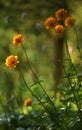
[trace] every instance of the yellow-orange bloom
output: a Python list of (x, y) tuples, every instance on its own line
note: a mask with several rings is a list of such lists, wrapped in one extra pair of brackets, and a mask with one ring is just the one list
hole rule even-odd
[(13, 37), (13, 44), (16, 45), (21, 44), (24, 40), (24, 39), (21, 34), (17, 34), (17, 35)]
[(61, 35), (64, 31), (65, 29), (63, 25), (56, 25), (55, 28), (55, 34), (57, 35)]
[(76, 21), (76, 19), (72, 17), (68, 17), (66, 18), (64, 23), (67, 28), (72, 28), (74, 25)]
[(31, 106), (32, 102), (32, 99), (30, 98), (26, 99), (24, 102), (24, 106), (29, 107), (27, 106)]
[(10, 68), (15, 68), (18, 63), (19, 63), (18, 56), (11, 55), (7, 57), (6, 60), (5, 65)]
[(54, 26), (57, 25), (56, 18), (52, 17), (50, 17), (46, 19), (45, 22), (45, 28), (48, 29), (56, 27)]
[(67, 10), (63, 9), (65, 8), (60, 8), (60, 9), (56, 11), (55, 16), (57, 19), (58, 20), (64, 20), (67, 16)]

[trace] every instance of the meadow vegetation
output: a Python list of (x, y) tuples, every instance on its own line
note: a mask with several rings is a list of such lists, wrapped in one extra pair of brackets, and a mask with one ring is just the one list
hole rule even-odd
[(81, 12), (82, 4), (81, 0), (68, 0), (70, 1), (64, 0), (48, 0), (50, 1), (44, 0), (39, 1), (37, 0), (16, 0), (8, 1), (0, 0), (0, 6), (1, 10), (0, 11), (1, 14), (0, 19), (0, 58), (0, 89), (0, 130), (81, 130), (82, 124), (82, 71), (81, 73), (82, 67), (82, 47), (81, 43), (82, 39), (81, 34), (82, 22), (81, 24), (82, 19)]

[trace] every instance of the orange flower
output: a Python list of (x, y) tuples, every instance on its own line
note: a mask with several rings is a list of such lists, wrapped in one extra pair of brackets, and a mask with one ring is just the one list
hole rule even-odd
[(56, 24), (56, 19), (54, 17), (50, 17), (45, 20), (45, 25), (46, 29), (53, 28), (54, 28), (54, 27), (57, 23)]
[(68, 17), (64, 20), (66, 21), (64, 22), (66, 27), (68, 28), (72, 28), (74, 25), (76, 21), (76, 19), (72, 17)]
[(64, 20), (67, 16), (67, 10), (63, 9), (65, 8), (60, 8), (62, 9), (57, 10), (55, 14), (55, 15), (58, 21), (59, 20)]
[(24, 106), (29, 107), (27, 106), (31, 106), (32, 102), (32, 99), (30, 98), (26, 99), (24, 102)]
[(7, 57), (6, 60), (5, 64), (6, 66), (11, 68), (15, 68), (17, 63), (19, 63), (18, 56), (11, 55)]
[(14, 36), (13, 40), (13, 44), (16, 45), (21, 44), (24, 40), (24, 39), (21, 34), (16, 34), (18, 35)]
[(65, 29), (63, 25), (56, 25), (55, 28), (55, 34), (57, 35), (61, 35), (64, 31)]

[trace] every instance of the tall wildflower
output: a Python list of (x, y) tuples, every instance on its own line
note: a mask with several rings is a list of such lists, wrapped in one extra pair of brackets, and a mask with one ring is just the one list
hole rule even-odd
[(16, 66), (19, 62), (18, 56), (11, 55), (7, 57), (5, 63), (6, 66), (10, 68), (16, 68)]
[[(52, 17), (49, 17), (49, 18), (45, 20), (45, 27), (46, 29), (50, 29), (51, 28), (54, 33), (52, 33), (56, 36), (58, 36), (56, 40), (55, 39), (56, 44), (53, 46), (55, 46), (54, 50), (55, 49), (54, 63), (56, 68), (54, 73), (53, 75), (55, 78), (55, 85), (53, 86), (58, 86), (61, 80), (62, 76), (63, 61), (64, 55), (64, 45), (65, 41), (66, 41), (64, 36), (66, 36), (66, 34), (64, 35), (62, 35), (65, 31), (66, 30), (73, 27), (75, 24), (76, 19), (75, 18), (68, 15), (68, 11), (67, 10), (63, 8), (59, 8), (55, 13), (56, 14)], [(55, 91), (57, 92), (57, 90), (55, 87)]]
[(22, 35), (21, 34), (17, 34), (17, 35), (13, 37), (13, 43), (14, 45), (18, 45), (22, 43), (23, 41), (24, 43), (24, 39)]

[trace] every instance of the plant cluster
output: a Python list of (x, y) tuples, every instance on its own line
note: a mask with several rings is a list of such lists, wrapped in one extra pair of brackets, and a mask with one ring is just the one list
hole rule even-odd
[[(13, 113), (9, 114), (4, 107), (3, 101), (0, 101), (2, 107), (5, 114), (0, 116), (0, 129), (3, 130), (52, 130), (80, 130), (81, 126), (82, 126), (81, 121), (82, 123), (82, 74), (79, 75), (79, 74), (76, 69), (78, 67), (73, 64), (69, 51), (68, 46), (67, 39), (65, 40), (65, 44), (66, 48), (67, 58), (65, 59), (68, 64), (64, 65), (63, 64), (64, 78), (66, 78), (66, 83), (62, 85), (62, 87), (61, 91), (62, 95), (60, 98), (56, 99), (55, 96), (51, 97), (46, 91), (42, 83), (42, 82), (34, 71), (29, 61), (28, 53), (23, 43), (24, 43), (24, 38), (22, 34), (18, 34), (13, 37), (12, 42), (14, 46), (21, 46), (25, 54), (26, 58), (26, 64), (30, 69), (34, 77), (34, 82), (30, 87), (28, 84), (26, 80), (25, 79), (24, 72), (20, 65), (21, 63), (20, 56), (16, 55), (12, 55), (12, 54), (8, 56), (7, 57), (4, 64), (10, 69), (16, 69), (19, 73), (19, 74), (22, 78), (26, 92), (29, 91), (31, 95), (30, 96), (29, 98), (25, 99), (22, 106), (21, 105), (21, 110), (15, 111)], [(74, 27), (76, 19), (72, 17), (68, 16), (68, 14), (67, 10), (63, 9), (59, 9), (55, 14), (55, 18), (53, 17), (49, 17), (49, 18), (45, 20), (45, 25), (46, 29), (50, 29), (53, 28), (55, 33), (56, 34), (60, 37), (65, 30), (66, 28), (70, 28)], [(82, 57), (78, 41), (77, 40), (79, 54), (81, 58), (82, 58)], [(77, 38), (77, 34), (75, 31), (76, 36)], [(34, 90), (35, 87), (35, 92)]]
[(45, 25), (46, 29), (50, 29), (53, 28), (54, 29), (54, 33), (57, 35), (60, 35), (64, 33), (62, 32), (64, 32), (66, 28), (72, 28), (74, 26), (76, 19), (73, 17), (68, 15), (68, 14), (67, 10), (66, 10), (62, 8), (58, 10), (57, 10), (55, 14), (55, 17), (50, 17), (45, 20)]

